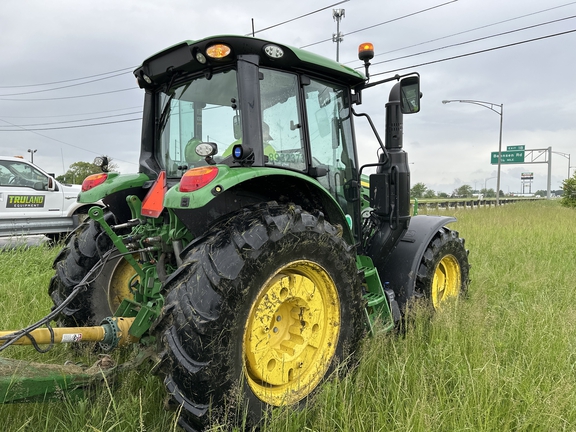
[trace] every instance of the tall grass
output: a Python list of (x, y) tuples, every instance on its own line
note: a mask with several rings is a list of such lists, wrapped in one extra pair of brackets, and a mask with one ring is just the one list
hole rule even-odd
[[(277, 409), (262, 430), (271, 431), (574, 431), (576, 425), (576, 211), (558, 206), (557, 202), (532, 202), (499, 207), (457, 211), (458, 222), (451, 225), (466, 239), (472, 266), (468, 297), (432, 316), (425, 308), (415, 308), (407, 333), (401, 334), (381, 334), (365, 340), (358, 367), (347, 376), (336, 376), (300, 410)], [(162, 410), (163, 389), (160, 382), (142, 368), (120, 375), (113, 385), (96, 389), (90, 397), (74, 402), (0, 406), (0, 429), (8, 431), (30, 430), (47, 431), (165, 431), (174, 429), (175, 414)], [(44, 315), (51, 305), (46, 293), (54, 250), (41, 248), (3, 252), (0, 258), (0, 328), (18, 328)], [(1, 355), (60, 363), (74, 353), (62, 346), (42, 357), (30, 348), (13, 347)], [(213, 430), (229, 430), (225, 425), (215, 425)], [(87, 352), (82, 361), (93, 360)]]

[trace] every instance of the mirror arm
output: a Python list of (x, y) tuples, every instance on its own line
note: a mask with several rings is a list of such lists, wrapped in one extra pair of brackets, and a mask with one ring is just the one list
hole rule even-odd
[(419, 77), (419, 74), (416, 72), (412, 72), (405, 74), (401, 75), (397, 74), (392, 77), (387, 78), (382, 80), (370, 83), (365, 83), (359, 86), (357, 91), (376, 86), (385, 83), (393, 81), (400, 81), (402, 78), (410, 76), (415, 75)]
[(359, 117), (366, 117), (366, 118), (369, 123), (378, 142), (384, 154), (385, 160), (386, 161), (388, 160), (389, 156), (384, 144), (381, 139), (379, 134), (369, 115), (365, 113), (356, 113), (353, 108), (351, 106), (351, 110), (354, 116)]

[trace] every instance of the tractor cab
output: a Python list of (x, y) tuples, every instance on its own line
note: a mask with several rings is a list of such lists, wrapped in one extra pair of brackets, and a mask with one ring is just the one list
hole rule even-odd
[[(382, 82), (367, 85), (365, 75), (333, 61), (301, 50), (259, 39), (235, 36), (217, 36), (198, 41), (186, 41), (149, 58), (134, 72), (140, 86), (146, 89), (141, 159), (141, 170), (151, 178), (157, 178), (160, 171), (165, 171), (169, 187), (178, 184), (184, 175), (187, 184), (195, 168), (217, 165), (214, 170), (204, 172), (216, 173), (219, 165), (231, 168), (265, 168), (258, 173), (266, 183), (271, 172), (265, 169), (283, 170), (285, 174), (279, 178), (277, 170), (271, 184), (275, 190), (285, 189), (285, 185), (294, 183), (300, 191), (305, 186), (294, 179), (295, 173), (316, 180), (340, 207), (357, 240), (360, 234), (360, 213), (363, 206), (359, 205), (361, 184), (353, 128), (353, 103), (361, 103), (360, 90)], [(398, 112), (413, 112), (420, 101), (418, 86), (412, 85), (413, 91), (402, 91), (404, 103), (395, 107)], [(366, 51), (359, 57), (367, 62)], [(262, 194), (264, 189), (259, 185), (257, 193)], [(251, 188), (247, 182), (241, 188)], [(388, 153), (381, 142), (383, 153)]]
[(351, 109), (351, 87), (363, 84), (365, 80), (362, 74), (325, 59), (320, 64), (317, 57), (297, 49), (252, 38), (225, 36), (177, 45), (148, 59), (135, 72), (140, 86), (147, 89), (144, 115), (146, 132), (143, 136), (141, 164), (156, 178), (158, 171), (164, 170), (169, 182), (177, 182), (191, 168), (222, 164), (231, 168), (258, 167), (286, 170), (317, 179), (347, 213), (353, 214), (352, 209), (346, 210), (345, 185), (358, 180), (358, 165), (354, 142)]

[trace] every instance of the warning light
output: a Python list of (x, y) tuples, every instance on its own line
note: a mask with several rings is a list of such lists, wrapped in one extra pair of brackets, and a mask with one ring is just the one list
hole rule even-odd
[(372, 43), (363, 43), (359, 46), (358, 51), (358, 58), (362, 61), (366, 62), (370, 60), (374, 57), (374, 47)]
[(81, 188), (82, 192), (85, 192), (105, 182), (108, 176), (106, 173), (101, 173), (97, 174), (94, 174), (87, 177), (84, 180)]
[(189, 170), (182, 176), (179, 188), (180, 192), (192, 192), (198, 190), (202, 188), (211, 182), (217, 176), (218, 172), (218, 168), (213, 166), (209, 167), (202, 167), (194, 168)]
[(227, 56), (231, 53), (231, 48), (228, 46), (224, 44), (215, 44), (207, 48), (206, 53), (208, 56), (214, 59), (221, 59), (226, 57)]

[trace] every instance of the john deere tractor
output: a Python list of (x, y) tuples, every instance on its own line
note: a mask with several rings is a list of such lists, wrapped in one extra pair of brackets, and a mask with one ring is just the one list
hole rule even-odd
[[(358, 53), (365, 66), (365, 74), (309, 52), (253, 37), (216, 36), (177, 44), (148, 58), (133, 72), (145, 94), (138, 174), (101, 173), (86, 178), (79, 196), (80, 203), (104, 202), (106, 209), (94, 205), (87, 220), (70, 237), (54, 263), (55, 272), (48, 291), (55, 305), (49, 317), (57, 320), (60, 327), (1, 334), (5, 343), (43, 343), (97, 340), (105, 350), (132, 342), (155, 348), (154, 372), (160, 376), (175, 407), (181, 407), (180, 425), (187, 431), (203, 429), (212, 415), (224, 412), (241, 395), (250, 424), (257, 424), (265, 410), (279, 405), (297, 405), (307, 399), (341, 362), (351, 364), (361, 338), (375, 326), (388, 331), (398, 325), (411, 302), (419, 298), (435, 309), (467, 290), (469, 267), (464, 241), (445, 225), (456, 220), (452, 217), (410, 216), (410, 171), (402, 140), (403, 115), (420, 111), (419, 75), (414, 73), (372, 82), (367, 78), (374, 47), (363, 43)], [(356, 112), (366, 89), (394, 81), (386, 107), (386, 127), (383, 142), (368, 115)], [(378, 161), (359, 167), (354, 118), (365, 117), (379, 144)]]

